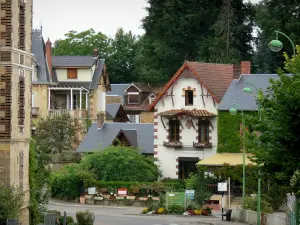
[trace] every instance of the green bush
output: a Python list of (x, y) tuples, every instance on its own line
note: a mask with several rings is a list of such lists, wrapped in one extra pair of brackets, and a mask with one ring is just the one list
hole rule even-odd
[[(254, 210), (252, 211), (257, 211), (257, 197), (252, 197), (246, 196), (243, 203), (243, 208), (245, 209)], [(272, 213), (273, 211), (273, 210), (270, 203), (262, 196), (261, 201), (261, 212), (264, 213)]]
[(194, 202), (190, 202), (187, 207), (186, 209), (189, 210), (199, 210), (201, 208), (198, 204)]
[(168, 208), (168, 213), (170, 214), (174, 214), (179, 215), (184, 213), (185, 211), (184, 207), (177, 205), (169, 205)]
[(18, 194), (17, 190), (15, 188), (11, 187), (6, 187), (2, 186), (1, 188), (0, 186), (0, 224), (4, 222), (8, 219), (14, 219), (19, 218), (20, 213), (23, 202), (23, 198), (21, 194)]
[(70, 200), (80, 196), (80, 190), (82, 183), (86, 180), (91, 180), (93, 175), (81, 169), (83, 168), (78, 164), (72, 164), (64, 167), (60, 170), (56, 172), (54, 172), (51, 176), (51, 196), (60, 199), (65, 199)]
[[(74, 221), (73, 217), (69, 216), (67, 216), (66, 219), (66, 224), (69, 225), (73, 224), (74, 222)], [(60, 216), (59, 219), (59, 223), (63, 225), (64, 223), (63, 224), (64, 220), (64, 216)]]
[(76, 217), (78, 225), (93, 225), (95, 220), (95, 218), (94, 214), (88, 211), (81, 211), (76, 213)]
[(138, 149), (125, 147), (121, 146), (111, 146), (99, 152), (87, 155), (83, 158), (82, 163), (85, 169), (94, 175), (95, 179), (103, 181), (114, 181), (147, 182), (151, 182), (156, 181), (160, 174), (157, 166), (154, 162), (155, 159), (141, 155)]

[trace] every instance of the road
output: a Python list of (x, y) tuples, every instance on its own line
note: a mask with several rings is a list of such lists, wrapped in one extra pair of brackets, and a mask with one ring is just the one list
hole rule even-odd
[(228, 225), (226, 224), (235, 225), (240, 225), (240, 223), (226, 222), (222, 222), (220, 218), (186, 217), (179, 216), (161, 215), (140, 215), (142, 208), (130, 207), (117, 207), (107, 206), (87, 205), (83, 205), (70, 203), (50, 202), (48, 206), (49, 210), (57, 210), (61, 212), (66, 211), (67, 215), (75, 217), (76, 212), (79, 211), (89, 210), (89, 211), (94, 213), (95, 217), (95, 225), (207, 225), (211, 224), (216, 225)]

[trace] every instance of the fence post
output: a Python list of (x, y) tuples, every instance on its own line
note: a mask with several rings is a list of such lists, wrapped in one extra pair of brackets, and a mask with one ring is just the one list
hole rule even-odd
[(295, 215), (296, 221), (296, 225), (299, 225), (299, 201), (297, 197), (296, 198), (296, 202), (295, 211), (296, 209)]
[(66, 221), (67, 223), (66, 218), (66, 212), (64, 210), (64, 218), (63, 225), (66, 225)]

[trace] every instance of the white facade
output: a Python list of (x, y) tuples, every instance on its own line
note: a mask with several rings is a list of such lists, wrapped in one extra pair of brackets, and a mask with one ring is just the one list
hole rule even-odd
[[(189, 158), (193, 160), (200, 160), (210, 156), (216, 154), (217, 144), (217, 116), (209, 117), (192, 117), (184, 115), (177, 117), (180, 121), (180, 141), (182, 144), (182, 148), (166, 147), (164, 142), (169, 142), (169, 117), (158, 115), (160, 113), (175, 109), (176, 110), (184, 109), (185, 110), (205, 110), (216, 115), (217, 115), (217, 104), (213, 99), (213, 98), (207, 90), (199, 81), (199, 80), (193, 77), (188, 77), (180, 76), (168, 90), (166, 94), (156, 103), (154, 113), (154, 153), (157, 161), (163, 174), (163, 178), (179, 178), (181, 172), (180, 169), (181, 167), (180, 162), (185, 160), (189, 161)], [(198, 142), (198, 120), (210, 120), (209, 124), (209, 142), (212, 147), (199, 148), (195, 148), (193, 144), (194, 142)], [(185, 90), (193, 90), (193, 105), (189, 106), (186, 106), (185, 101)], [(186, 68), (183, 73), (191, 73)], [(193, 123), (189, 122), (192, 120)]]
[(84, 82), (88, 82), (92, 81), (93, 74), (94, 72), (95, 66), (94, 66), (90, 68), (78, 68), (77, 71), (77, 79), (68, 79), (68, 72), (67, 68), (56, 68), (56, 72), (58, 81), (70, 81), (74, 82), (75, 81)]

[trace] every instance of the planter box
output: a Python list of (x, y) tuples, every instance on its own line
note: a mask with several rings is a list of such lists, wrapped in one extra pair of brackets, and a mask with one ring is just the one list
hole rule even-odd
[(98, 201), (102, 201), (104, 198), (99, 196), (95, 196), (94, 199)]
[(121, 196), (116, 196), (116, 199), (119, 200), (123, 200), (125, 198)]
[(134, 196), (127, 196), (125, 197), (129, 200), (135, 200), (136, 197)]
[(92, 199), (93, 197), (93, 195), (85, 195), (85, 199), (88, 200)]
[(139, 197), (139, 200), (144, 201), (145, 201), (149, 198), (145, 197)]

